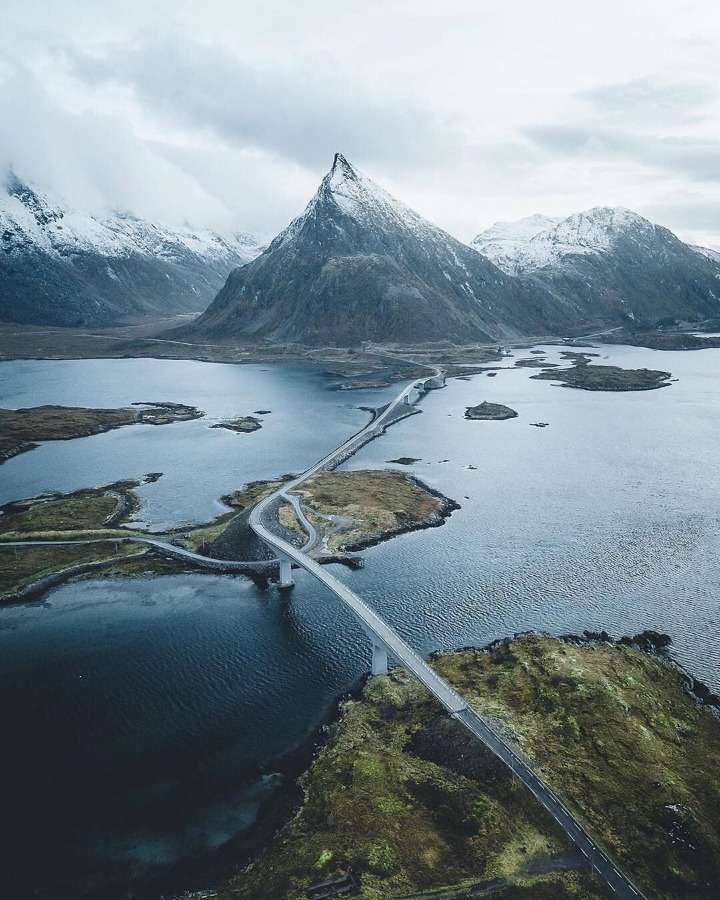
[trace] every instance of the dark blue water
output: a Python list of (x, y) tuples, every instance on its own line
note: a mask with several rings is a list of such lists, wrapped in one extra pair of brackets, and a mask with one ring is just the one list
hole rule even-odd
[[(277, 779), (256, 777), (261, 763), (299, 745), (323, 719), (330, 705), (367, 668), (368, 648), (347, 614), (311, 579), (300, 572), (289, 602), (240, 578), (195, 575), (150, 579), (101, 579), (66, 585), (40, 603), (0, 610), (0, 720), (4, 725), (3, 801), (14, 836), (3, 848), (4, 884), (20, 879), (19, 896), (93, 897), (109, 884), (111, 897), (134, 878), (141, 884), (153, 864), (174, 862), (222, 845), (252, 820), (261, 801), (277, 788)], [(621, 347), (603, 349), (615, 363), (669, 369), (681, 380), (664, 390), (639, 394), (590, 394), (529, 379), (530, 370), (513, 370), (456, 382), (422, 400), (423, 413), (393, 427), (383, 439), (367, 446), (347, 465), (379, 468), (398, 455), (421, 458), (410, 470), (463, 505), (442, 528), (403, 536), (366, 552), (366, 568), (338, 573), (420, 650), (461, 646), (534, 627), (557, 633), (600, 627), (618, 635), (652, 627), (671, 633), (677, 658), (707, 683), (720, 687), (719, 607), (720, 481), (716, 464), (720, 382), (720, 351), (663, 354)], [(197, 404), (217, 418), (272, 408), (262, 431), (239, 436), (196, 422), (158, 428), (140, 426), (27, 453), (0, 468), (2, 498), (30, 496), (45, 488), (66, 490), (158, 470), (167, 474), (143, 490), (143, 520), (156, 525), (212, 516), (218, 495), (247, 481), (302, 468), (367, 421), (355, 406), (382, 402), (393, 390), (346, 395), (326, 390), (326, 379), (306, 371), (140, 360), (1, 364), (3, 405), (51, 402), (108, 404), (168, 399)], [(518, 410), (518, 419), (499, 423), (465, 421), (463, 408), (488, 398)]]
[(0, 663), (0, 719), (3, 723), (3, 810), (12, 825), (2, 847), (4, 883), (21, 897), (31, 896), (30, 887), (41, 887), (43, 897), (92, 896), (109, 880), (123, 882), (144, 872), (148, 864), (173, 862), (203, 850), (219, 847), (253, 821), (258, 805), (280, 782), (272, 774), (259, 780), (255, 766), (310, 736), (333, 701), (364, 670), (364, 649), (344, 616), (322, 602), (310, 602), (301, 577), (297, 602), (286, 604), (274, 590), (263, 593), (246, 579), (191, 576), (158, 579), (117, 579), (77, 584), (51, 594), (41, 608), (26, 606), (3, 609)]

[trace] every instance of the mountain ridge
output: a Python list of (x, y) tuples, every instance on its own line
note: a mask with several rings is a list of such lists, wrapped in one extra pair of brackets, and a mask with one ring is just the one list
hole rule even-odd
[(666, 319), (686, 319), (690, 321), (720, 314), (720, 255), (685, 243), (669, 230), (624, 207), (594, 207), (560, 220), (532, 233), (520, 222), (504, 224), (504, 239), (499, 239), (496, 225), (477, 235), (470, 245), (491, 259), (508, 274), (536, 279), (555, 293), (576, 298), (590, 314), (609, 324), (643, 323), (649, 326)]
[(258, 237), (251, 234), (221, 235), (208, 229), (169, 228), (122, 211), (98, 217), (72, 208), (59, 199), (40, 192), (10, 172), (0, 193), (0, 319), (22, 323), (65, 325), (110, 325), (132, 315), (198, 311), (211, 301), (232, 268), (253, 258), (262, 248)]
[(510, 277), (486, 258), (420, 216), (351, 165), (340, 152), (304, 211), (283, 230), (257, 259), (231, 273), (224, 288), (197, 321), (175, 332), (188, 338), (231, 336), (279, 342), (356, 344), (363, 340), (413, 342), (446, 339), (457, 342), (502, 340), (526, 333), (547, 333), (548, 327), (578, 318), (571, 303), (554, 297), (544, 286)]

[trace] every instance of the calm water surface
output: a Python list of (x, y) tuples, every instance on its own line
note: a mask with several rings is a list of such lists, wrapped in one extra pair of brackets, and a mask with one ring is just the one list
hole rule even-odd
[[(296, 746), (321, 722), (330, 705), (367, 668), (368, 647), (342, 607), (301, 572), (289, 603), (241, 578), (195, 575), (148, 579), (107, 578), (66, 585), (38, 603), (0, 609), (0, 716), (4, 726), (4, 806), (15, 836), (4, 850), (5, 883), (21, 885), (17, 896), (70, 897), (121, 896), (130, 880), (140, 884), (152, 865), (188, 858), (223, 844), (253, 820), (259, 803), (277, 787), (277, 779), (254, 774), (261, 763)], [(671, 633), (677, 658), (707, 683), (720, 687), (719, 607), (720, 481), (716, 464), (720, 384), (720, 351), (664, 353), (626, 347), (603, 347), (613, 364), (669, 369), (680, 381), (660, 391), (628, 394), (584, 393), (529, 378), (533, 370), (511, 369), (452, 383), (422, 400), (422, 413), (397, 425), (347, 463), (349, 468), (382, 467), (398, 455), (421, 458), (410, 470), (463, 505), (442, 528), (407, 535), (365, 552), (366, 568), (338, 573), (421, 651), (461, 646), (536, 627), (555, 633), (602, 627), (617, 635), (652, 627)], [(72, 442), (46, 444), (0, 468), (0, 501), (163, 471), (163, 479), (142, 488), (141, 520), (154, 527), (204, 520), (219, 512), (218, 496), (250, 480), (302, 469), (368, 421), (358, 406), (384, 403), (397, 389), (344, 393), (330, 391), (323, 376), (300, 369), (226, 366), (182, 361), (113, 360), (0, 363), (0, 405), (17, 407), (48, 403), (115, 406), (138, 400), (174, 400), (202, 407), (209, 419), (163, 427), (137, 426)], [(270, 408), (262, 430), (246, 436), (207, 427), (215, 420)], [(463, 409), (486, 399), (509, 404), (520, 416), (507, 422), (468, 422)]]

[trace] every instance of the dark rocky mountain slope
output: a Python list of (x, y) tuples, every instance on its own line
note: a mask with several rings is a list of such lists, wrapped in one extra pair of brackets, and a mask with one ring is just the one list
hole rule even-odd
[(427, 221), (395, 199), (337, 154), (331, 170), (302, 215), (277, 237), (260, 257), (231, 273), (224, 288), (203, 315), (192, 324), (172, 333), (192, 339), (237, 337), (309, 344), (353, 345), (363, 340), (410, 343), (445, 339), (456, 342), (499, 340), (524, 334), (543, 334), (582, 324), (584, 313), (574, 302), (552, 294), (544, 285), (507, 275), (486, 258)]
[(203, 310), (222, 286), (230, 270), (256, 256), (262, 247), (254, 235), (242, 234), (223, 237), (209, 230), (171, 229), (120, 212), (101, 219), (73, 209), (42, 194), (10, 174), (4, 189), (0, 188), (0, 320), (14, 322), (66, 326), (107, 326), (141, 314), (166, 315)]
[(668, 230), (625, 208), (597, 207), (561, 220), (533, 216), (515, 223), (499, 223), (476, 237), (471, 245), (490, 258), (508, 274), (537, 280), (558, 296), (570, 297), (583, 308), (588, 320), (607, 325), (630, 324), (652, 326), (667, 320), (695, 321), (720, 315), (720, 255), (684, 243)]

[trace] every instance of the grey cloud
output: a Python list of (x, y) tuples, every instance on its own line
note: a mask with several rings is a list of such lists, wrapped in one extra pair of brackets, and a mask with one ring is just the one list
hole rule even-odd
[(611, 85), (602, 86), (577, 94), (596, 112), (611, 119), (622, 120), (624, 124), (657, 126), (693, 122), (702, 118), (702, 111), (716, 96), (707, 86), (687, 83), (666, 84), (648, 77)]
[(73, 114), (59, 108), (32, 72), (18, 66), (0, 84), (0, 173), (12, 167), (21, 178), (59, 195), (69, 203), (97, 212), (115, 206), (127, 208), (140, 215), (177, 222), (193, 214), (197, 220), (221, 221), (228, 216), (228, 211), (219, 199), (202, 189), (192, 174), (162, 158), (145, 143), (134, 138), (121, 122), (111, 116), (91, 113)]
[(110, 50), (103, 56), (89, 56), (72, 49), (66, 50), (74, 74), (90, 85), (113, 83), (130, 88), (143, 108), (163, 117), (168, 124), (198, 130), (208, 130), (234, 146), (258, 148), (317, 170), (327, 166), (331, 152), (338, 150), (370, 164), (417, 165), (438, 157), (450, 139), (447, 123), (437, 121), (431, 113), (391, 97), (377, 97), (363, 83), (347, 80), (330, 65), (307, 65), (291, 70), (250, 65), (220, 45), (203, 45), (186, 41), (160, 42), (146, 38), (129, 47)]
[(625, 159), (653, 168), (668, 171), (696, 181), (712, 183), (720, 182), (720, 141), (707, 139), (666, 137), (658, 138), (647, 135), (623, 132), (618, 129), (549, 125), (525, 129), (524, 134), (538, 146), (551, 155), (561, 154), (572, 158)]
[(716, 232), (720, 221), (720, 200), (697, 198), (684, 199), (676, 198), (667, 202), (652, 204), (643, 208), (643, 213), (653, 220), (662, 223), (673, 223), (667, 227), (685, 230)]

